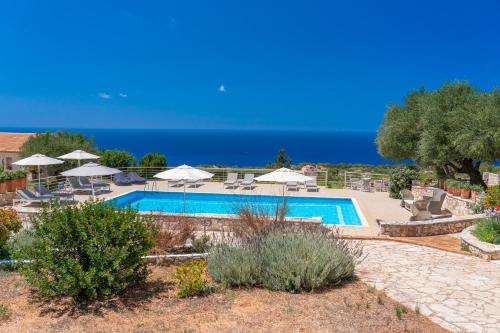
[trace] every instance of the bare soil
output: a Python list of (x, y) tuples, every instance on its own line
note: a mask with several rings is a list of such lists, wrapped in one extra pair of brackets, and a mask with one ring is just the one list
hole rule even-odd
[(62, 299), (46, 301), (38, 299), (18, 273), (0, 273), (0, 304), (6, 308), (7, 313), (0, 318), (0, 332), (186, 332), (427, 332), (448, 332), (411, 309), (406, 309), (399, 320), (396, 308), (401, 306), (386, 296), (356, 279), (342, 286), (309, 293), (294, 294), (283, 292), (275, 292), (257, 288), (247, 289), (220, 289), (207, 296), (183, 299), (177, 296), (173, 274), (176, 266), (153, 266), (151, 275), (145, 283), (111, 299), (85, 306), (77, 306), (69, 299)]

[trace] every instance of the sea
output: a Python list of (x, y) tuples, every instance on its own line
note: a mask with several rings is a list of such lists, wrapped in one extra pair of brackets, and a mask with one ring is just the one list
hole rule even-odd
[(138, 159), (144, 154), (152, 152), (166, 154), (169, 165), (174, 166), (182, 164), (250, 167), (254, 166), (259, 167), (265, 165), (275, 157), (279, 149), (283, 148), (294, 164), (323, 162), (332, 163), (392, 164), (384, 159), (377, 152), (375, 141), (376, 132), (315, 131), (239, 130), (139, 129), (103, 129), (67, 128), (63, 129), (51, 128), (0, 128), (0, 131), (23, 132), (67, 131), (81, 133), (88, 137), (92, 137), (99, 149), (121, 149), (129, 151)]

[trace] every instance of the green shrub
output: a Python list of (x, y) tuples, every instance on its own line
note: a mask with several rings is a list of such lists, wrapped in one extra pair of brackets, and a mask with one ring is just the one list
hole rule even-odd
[(255, 252), (252, 249), (241, 246), (235, 246), (227, 244), (215, 245), (210, 249), (208, 259), (208, 272), (215, 280), (226, 286), (253, 286), (258, 284), (260, 272), (260, 264)]
[(417, 171), (411, 168), (406, 166), (398, 168), (392, 171), (390, 175), (389, 195), (392, 198), (400, 199), (401, 197), (399, 192), (403, 189), (411, 189), (411, 183), (413, 179), (417, 179), (418, 177)]
[(480, 193), (483, 192), (484, 189), (483, 188), (481, 185), (470, 185), (470, 190), (476, 192), (476, 193)]
[(361, 254), (360, 249), (355, 246), (351, 246), (344, 240), (338, 239), (335, 233), (328, 229), (322, 227), (304, 226), (300, 227), (285, 222), (277, 222), (249, 236), (232, 243), (215, 246), (210, 250), (208, 260), (208, 271), (215, 280), (230, 286), (262, 286), (269, 289), (297, 292), (305, 290), (312, 290), (327, 285), (335, 285), (353, 276), (356, 258)]
[(17, 214), (15, 210), (9, 209), (0, 209), (0, 248), (4, 247), (11, 234), (17, 232), (21, 229), (22, 225), (21, 221)]
[(106, 166), (114, 168), (121, 168), (133, 166), (135, 163), (135, 157), (130, 153), (126, 151), (122, 150), (104, 150), (101, 155), (100, 160), (99, 158), (100, 163)]
[(268, 235), (262, 242), (259, 256), (261, 263), (261, 282), (264, 287), (273, 290), (283, 290), (297, 292), (305, 290), (310, 291), (325, 285), (335, 285), (340, 283), (344, 280), (353, 276), (355, 264), (354, 258), (337, 246), (336, 241), (322, 236), (321, 234), (300, 231), (291, 233), (275, 232)]
[(500, 215), (495, 217), (487, 218), (479, 220), (472, 231), (472, 234), (480, 240), (489, 243), (500, 244)]
[(200, 237), (194, 237), (193, 241), (192, 242), (192, 252), (195, 253), (204, 253), (208, 251), (210, 247), (210, 237), (207, 235), (203, 235)]
[(24, 251), (32, 247), (35, 241), (35, 237), (34, 233), (32, 229), (24, 229), (15, 234), (11, 237), (7, 243), (6, 247), (11, 253), (15, 253), (19, 252)]
[(207, 289), (207, 285), (208, 281), (205, 275), (206, 265), (206, 260), (193, 260), (186, 263), (180, 264), (177, 268), (176, 273), (176, 277), (178, 284), (178, 295), (181, 297), (190, 297), (198, 295), (205, 293)]
[(142, 167), (163, 167), (167, 166), (167, 160), (165, 156), (165, 155), (157, 153), (148, 153), (143, 156), (140, 160), (139, 165)]
[(30, 263), (21, 266), (21, 272), (29, 284), (39, 291), (41, 296), (70, 296), (79, 301), (91, 300), (122, 291), (129, 286), (144, 280), (148, 273), (147, 267), (141, 259), (154, 245), (154, 231), (149, 226), (149, 221), (130, 209), (118, 210), (101, 202), (89, 201), (78, 207), (54, 205), (51, 209), (43, 208), (38, 219), (33, 222), (33, 232), (34, 240), (30, 246), (22, 248), (13, 255), (18, 258), (35, 259)]

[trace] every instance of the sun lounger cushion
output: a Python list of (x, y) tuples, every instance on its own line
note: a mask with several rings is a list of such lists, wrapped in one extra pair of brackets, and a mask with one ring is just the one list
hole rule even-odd
[(132, 183), (137, 184), (144, 184), (146, 181), (146, 179), (142, 177), (140, 177), (137, 173), (133, 172), (129, 172), (127, 175), (127, 177)]

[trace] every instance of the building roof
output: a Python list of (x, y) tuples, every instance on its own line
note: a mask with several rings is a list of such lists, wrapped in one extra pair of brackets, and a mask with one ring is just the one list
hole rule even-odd
[(0, 132), (0, 152), (12, 152), (16, 153), (20, 151), (21, 146), (31, 137), (35, 134), (33, 133), (18, 133)]

